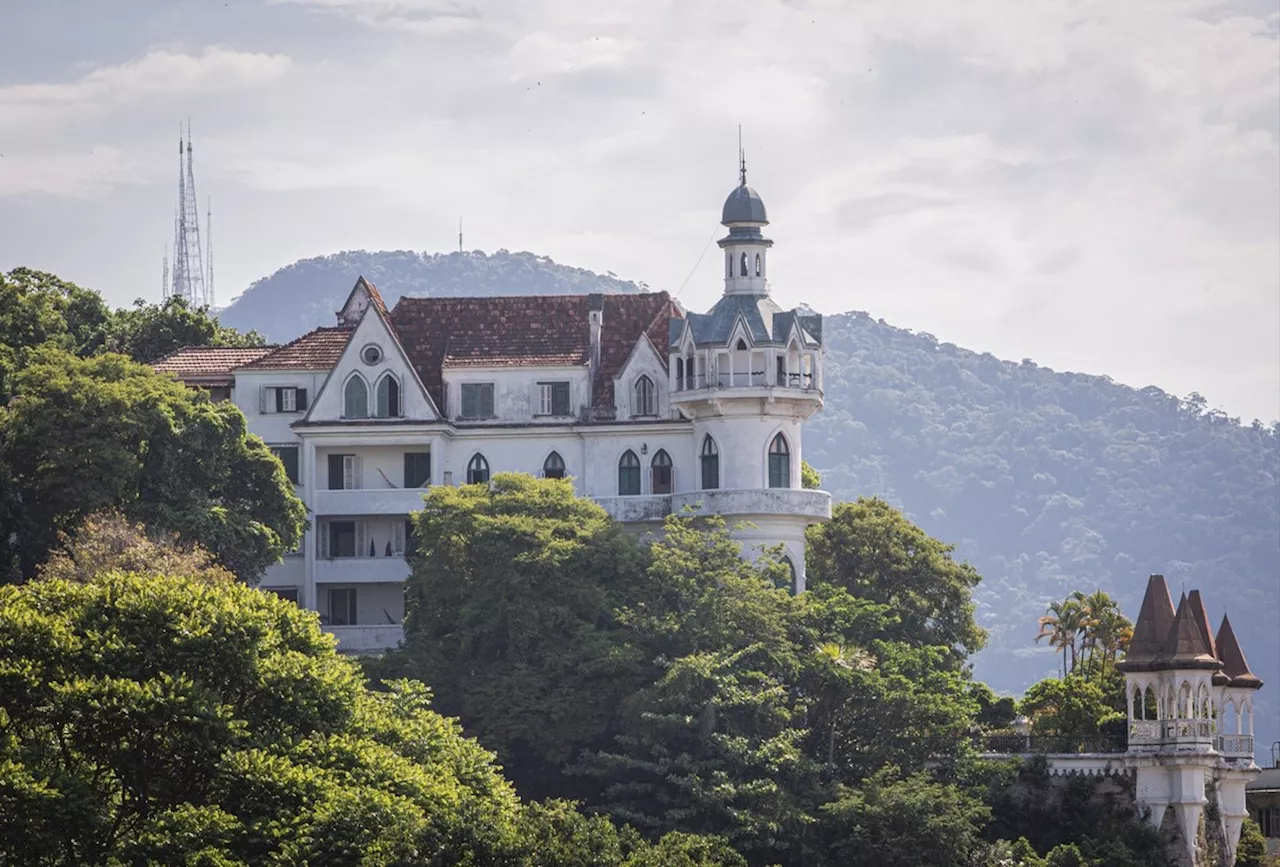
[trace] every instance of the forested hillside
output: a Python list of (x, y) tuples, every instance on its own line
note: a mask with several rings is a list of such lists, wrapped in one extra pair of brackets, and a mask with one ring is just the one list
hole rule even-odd
[[(1181, 400), (1152, 386), (1136, 390), (1100, 376), (1055, 372), (1026, 360), (1017, 364), (967, 350), (852, 312), (826, 317), (826, 409), (806, 427), (805, 456), (824, 476), (823, 486), (839, 500), (877, 494), (902, 508), (931, 535), (948, 541), (985, 577), (977, 592), (980, 622), (992, 633), (988, 649), (977, 657), (977, 674), (998, 689), (1017, 691), (1056, 668), (1050, 649), (1033, 645), (1037, 619), (1047, 602), (1080, 587), (1110, 591), (1135, 616), (1147, 573), (1163, 571), (1175, 591), (1199, 587), (1205, 592), (1215, 624), (1227, 608), (1254, 669), (1270, 686), (1259, 695), (1259, 749), (1280, 737), (1280, 629), (1280, 425), (1244, 424), (1211, 411), (1197, 394)], [(359, 273), (376, 283), (390, 304), (402, 295), (636, 291), (641, 285), (568, 267), (529, 253), (420, 253), (358, 251), (300, 261), (252, 285), (222, 316), (223, 323), (283, 341), (331, 318)]]

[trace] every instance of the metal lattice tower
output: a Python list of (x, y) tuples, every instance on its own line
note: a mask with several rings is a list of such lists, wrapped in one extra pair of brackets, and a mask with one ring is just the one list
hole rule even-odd
[(212, 306), (211, 288), (206, 279), (201, 248), (198, 207), (193, 168), (193, 153), (189, 120), (185, 142), (180, 132), (179, 145), (179, 171), (178, 202), (175, 222), (172, 275), (165, 297), (182, 297), (193, 307)]

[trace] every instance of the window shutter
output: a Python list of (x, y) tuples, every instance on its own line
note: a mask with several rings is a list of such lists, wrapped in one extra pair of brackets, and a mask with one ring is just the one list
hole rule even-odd
[(476, 398), (476, 386), (471, 386), (463, 385), (461, 389), (461, 417), (466, 418), (474, 417), (477, 415)]
[(491, 383), (481, 387), (482, 405), (482, 415), (485, 417), (494, 417), (494, 387)]
[(264, 414), (268, 412), (268, 391), (271, 390), (264, 386), (260, 386), (259, 412)]
[(284, 412), (284, 388), (277, 388), (273, 390), (275, 394), (274, 400), (275, 410), (278, 413)]
[(355, 556), (363, 558), (368, 556), (368, 535), (366, 523), (362, 521), (356, 522), (355, 531)]
[(362, 471), (362, 457), (358, 455), (354, 457), (354, 472), (355, 488), (359, 489), (363, 488)]
[(393, 527), (393, 553), (398, 556), (404, 556), (405, 550), (405, 523), (397, 522)]
[(296, 389), (296, 409), (300, 412), (304, 412), (307, 408), (307, 390), (303, 388)]
[(356, 488), (356, 468), (355, 464), (356, 458), (352, 455), (343, 455), (342, 460), (343, 484), (342, 489), (349, 490)]

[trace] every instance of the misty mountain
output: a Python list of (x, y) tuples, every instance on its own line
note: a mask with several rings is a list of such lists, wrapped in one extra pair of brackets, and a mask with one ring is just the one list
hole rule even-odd
[[(875, 494), (897, 505), (930, 534), (948, 542), (985, 577), (977, 594), (980, 621), (991, 633), (990, 645), (976, 660), (976, 674), (997, 689), (1017, 692), (1056, 669), (1057, 658), (1033, 639), (1046, 603), (1076, 590), (1112, 592), (1135, 618), (1148, 573), (1163, 572), (1175, 594), (1182, 588), (1204, 590), (1215, 630), (1225, 608), (1255, 672), (1266, 682), (1256, 713), (1259, 752), (1280, 736), (1280, 425), (1245, 424), (1209, 410), (1199, 394), (1180, 399), (1152, 386), (1135, 390), (1102, 376), (1057, 372), (1028, 361), (1009, 362), (887, 324), (859, 311), (826, 316), (825, 410), (806, 425), (803, 450), (837, 500)], [(299, 261), (254, 284), (221, 315), (222, 323), (284, 341), (331, 319), (360, 273), (377, 284), (389, 305), (403, 295), (576, 293), (643, 290), (643, 285), (566, 266), (529, 253), (355, 252)]]

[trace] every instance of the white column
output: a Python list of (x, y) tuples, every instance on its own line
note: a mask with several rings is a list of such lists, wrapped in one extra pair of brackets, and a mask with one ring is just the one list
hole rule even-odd
[(311, 525), (305, 534), (303, 547), (304, 567), (303, 584), (299, 600), (300, 606), (313, 610), (318, 610), (315, 581), (316, 535), (319, 531), (319, 517), (315, 512), (317, 477), (317, 457), (314, 442), (304, 439), (303, 444), (305, 468), (303, 498)]

